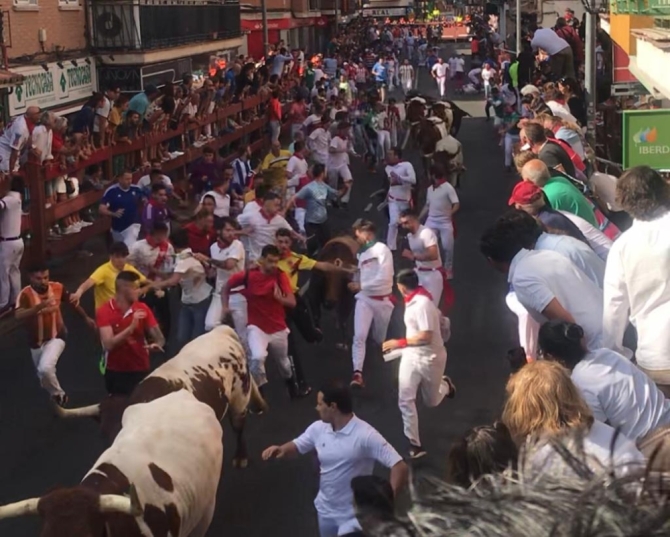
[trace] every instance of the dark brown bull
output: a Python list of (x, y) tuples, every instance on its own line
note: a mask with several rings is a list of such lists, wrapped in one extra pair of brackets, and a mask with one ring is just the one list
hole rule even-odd
[(64, 418), (88, 417), (99, 419), (103, 437), (109, 446), (121, 429), (121, 421), (124, 411), (130, 406), (155, 400), (170, 393), (185, 389), (189, 391), (200, 401), (211, 407), (219, 420), (230, 412), (230, 423), (237, 436), (237, 445), (233, 465), (244, 469), (248, 463), (247, 449), (243, 434), (247, 410), (262, 411), (266, 409), (266, 405), (247, 369), (246, 354), (235, 332), (230, 327), (223, 325), (187, 344), (178, 355), (164, 363), (140, 383), (129, 397), (115, 396), (106, 398), (99, 404), (77, 409), (56, 408), (57, 415)]
[[(337, 324), (343, 339), (338, 346), (345, 349), (350, 339), (347, 335), (347, 324), (355, 305), (354, 294), (348, 288), (349, 278), (346, 273), (335, 271), (324, 273), (315, 270), (311, 275), (306, 297), (317, 325), (320, 325), (321, 309), (335, 310)], [(317, 258), (318, 261), (324, 261), (347, 267), (356, 267), (359, 244), (351, 237), (346, 235), (334, 238), (327, 242), (321, 250)]]

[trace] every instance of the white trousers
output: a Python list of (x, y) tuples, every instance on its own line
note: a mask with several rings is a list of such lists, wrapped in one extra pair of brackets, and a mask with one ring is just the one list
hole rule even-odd
[(395, 251), (397, 247), (397, 241), (399, 221), (401, 212), (409, 208), (409, 202), (388, 199), (389, 221), (386, 245), (393, 251)]
[(288, 336), (289, 330), (287, 329), (271, 334), (267, 334), (255, 325), (249, 325), (247, 331), (247, 336), (250, 353), (249, 360), (249, 367), (252, 376), (259, 387), (267, 384), (267, 378), (265, 364), (267, 357), (271, 355), (277, 362), (280, 374), (285, 379), (289, 379), (292, 375), (291, 364), (288, 357)]
[(446, 94), (446, 76), (444, 77), (437, 77), (436, 80), (440, 97), (444, 97)]
[(380, 160), (384, 160), (387, 153), (391, 147), (390, 132), (387, 130), (377, 130), (378, 155)]
[(405, 94), (413, 89), (413, 81), (411, 77), (407, 78), (402, 80), (402, 89)]
[(58, 396), (66, 394), (61, 387), (56, 375), (56, 369), (58, 361), (65, 348), (65, 341), (59, 338), (55, 338), (46, 342), (39, 348), (31, 350), (32, 359), (36, 369), (41, 386), (52, 396)]
[(453, 266), (454, 238), (453, 225), (450, 220), (449, 222), (433, 220), (429, 217), (426, 222), (426, 226), (435, 232), (439, 236), (442, 249), (442, 255), (443, 265), (447, 273), (447, 278), (451, 279), (453, 276)]
[(124, 242), (128, 247), (130, 249), (138, 239), (139, 233), (141, 228), (141, 224), (132, 224), (122, 231), (118, 232), (118, 231), (111, 230), (112, 237), (114, 242)]
[(404, 433), (412, 445), (421, 446), (419, 431), (418, 415), (416, 405), (417, 394), (420, 388), (424, 403), (429, 407), (437, 406), (449, 392), (449, 385), (442, 380), (447, 360), (446, 350), (439, 355), (423, 354), (414, 349), (403, 350), (399, 368), (399, 394), (398, 402), (403, 422)]
[(537, 359), (538, 345), (539, 323), (532, 318), (524, 307), (519, 301), (514, 292), (510, 291), (506, 297), (506, 302), (510, 310), (518, 316), (518, 322), (519, 344), (524, 348), (527, 356), (531, 356), (533, 359)]
[(329, 516), (325, 516), (317, 512), (320, 537), (336, 537), (350, 534), (361, 529), (360, 525), (357, 520), (354, 514), (335, 517)]
[(296, 207), (294, 214), (296, 222), (298, 225), (299, 231), (304, 234), (306, 233), (305, 228), (305, 223), (306, 209), (301, 207)]
[(386, 298), (382, 300), (373, 299), (358, 292), (356, 296), (356, 303), (354, 317), (354, 333), (352, 347), (353, 371), (362, 371), (364, 364), (366, 352), (366, 342), (371, 329), (374, 341), (380, 345), (384, 342), (393, 310), (394, 306), (390, 299)]
[(21, 290), (21, 281), (20, 264), (24, 248), (24, 243), (22, 238), (17, 240), (5, 241), (0, 242), (0, 308), (3, 308), (10, 304), (14, 304)]
[[(235, 330), (245, 348), (247, 345), (247, 326), (248, 322), (247, 315), (247, 302), (245, 297), (238, 293), (232, 293), (229, 298), (229, 306)], [(221, 325), (223, 321), (222, 316), (222, 305), (220, 293), (214, 293), (205, 319), (205, 330), (210, 331), (217, 326)]]
[(440, 301), (443, 291), (444, 284), (442, 274), (437, 270), (416, 270), (420, 285), (428, 291), (431, 295), (435, 306), (440, 307)]
[[(353, 177), (348, 165), (344, 165), (336, 168), (328, 168), (328, 182), (331, 187), (338, 190), (339, 180), (341, 176), (344, 183), (350, 185), (353, 180)], [(342, 197), (341, 200), (344, 203), (348, 203), (351, 195), (351, 187)]]

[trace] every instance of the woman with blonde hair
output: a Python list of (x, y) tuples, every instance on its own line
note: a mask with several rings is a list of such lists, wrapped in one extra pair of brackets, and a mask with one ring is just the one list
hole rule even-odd
[(612, 468), (619, 476), (644, 466), (644, 458), (633, 442), (608, 425), (595, 420), (592, 412), (570, 377), (569, 371), (557, 362), (539, 360), (528, 364), (509, 379), (506, 389), (507, 397), (502, 417), (516, 443), (526, 447), (526, 456), (523, 462), (525, 469), (533, 474), (548, 473), (564, 475), (575, 471), (570, 457), (566, 456), (565, 449), (575, 458), (594, 472)]

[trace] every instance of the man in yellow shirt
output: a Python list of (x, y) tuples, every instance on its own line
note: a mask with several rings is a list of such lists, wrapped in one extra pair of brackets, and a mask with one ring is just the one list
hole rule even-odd
[(71, 302), (77, 304), (80, 300), (82, 295), (93, 286), (94, 293), (95, 311), (116, 296), (116, 278), (119, 273), (123, 271), (129, 271), (137, 274), (141, 285), (140, 294), (147, 290), (151, 282), (133, 266), (127, 263), (129, 252), (127, 245), (122, 242), (114, 242), (110, 249), (110, 260), (99, 267), (92, 273), (90, 277), (79, 286), (76, 292), (70, 295)]
[(290, 151), (281, 149), (281, 144), (277, 141), (272, 143), (270, 152), (266, 155), (261, 164), (260, 171), (264, 171), (270, 168), (280, 167), (285, 170), (291, 155)]
[(279, 229), (276, 233), (276, 243), (281, 255), (277, 267), (287, 275), (296, 298), (296, 308), (286, 309), (286, 320), (290, 331), (288, 336), (289, 356), (294, 372), (293, 378), (296, 380), (298, 397), (307, 396), (312, 390), (307, 384), (301, 362), (297, 354), (296, 333), (300, 332), (307, 343), (320, 342), (323, 336), (320, 329), (315, 326), (309, 307), (298, 292), (299, 287), (298, 280), (300, 271), (310, 271), (315, 269), (326, 272), (335, 271), (350, 272), (346, 268), (327, 262), (317, 261), (305, 255), (294, 252), (291, 250), (293, 239), (291, 231), (287, 229)]

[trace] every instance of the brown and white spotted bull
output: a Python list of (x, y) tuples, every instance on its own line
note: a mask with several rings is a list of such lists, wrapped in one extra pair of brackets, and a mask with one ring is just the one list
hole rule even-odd
[[(354, 309), (355, 303), (354, 294), (348, 288), (349, 278), (346, 273), (338, 271), (323, 272), (319, 271), (312, 271), (309, 284), (305, 297), (310, 305), (311, 310), (317, 324), (320, 325), (321, 309), (335, 310), (337, 326), (342, 337), (342, 341), (338, 343), (338, 347), (345, 348), (351, 339), (346, 332), (349, 319)], [(357, 253), (359, 249), (359, 245), (352, 237), (344, 235), (329, 240), (321, 249), (317, 257), (317, 261), (324, 261), (351, 268), (357, 267)]]
[(77, 487), (57, 489), (43, 496), (0, 507), (0, 519), (25, 515), (39, 515), (43, 521), (40, 537), (204, 537), (212, 520), (221, 472), (223, 452), (221, 424), (211, 407), (200, 402), (188, 391), (180, 390), (153, 401), (128, 408), (123, 417), (123, 427), (111, 447), (102, 454)]
[(406, 119), (410, 125), (416, 125), (421, 118), (436, 116), (443, 120), (448, 126), (449, 134), (455, 137), (459, 133), (462, 123), (463, 117), (470, 117), (470, 114), (462, 109), (452, 101), (435, 101), (429, 97), (425, 97), (418, 95), (408, 96), (408, 100), (406, 104)]
[(266, 405), (247, 369), (246, 355), (241, 343), (233, 329), (225, 325), (220, 326), (188, 343), (177, 355), (160, 366), (137, 386), (129, 398), (121, 397), (107, 398), (100, 404), (78, 409), (57, 409), (58, 415), (65, 418), (84, 417), (100, 418), (103, 436), (110, 444), (121, 429), (121, 417), (127, 408), (137, 404), (152, 401), (178, 390), (185, 389), (192, 393), (196, 399), (208, 405), (220, 420), (229, 412), (231, 424), (237, 435), (237, 445), (233, 462), (234, 466), (244, 468), (248, 463), (246, 444), (243, 435), (244, 425), (248, 409), (263, 411)]

